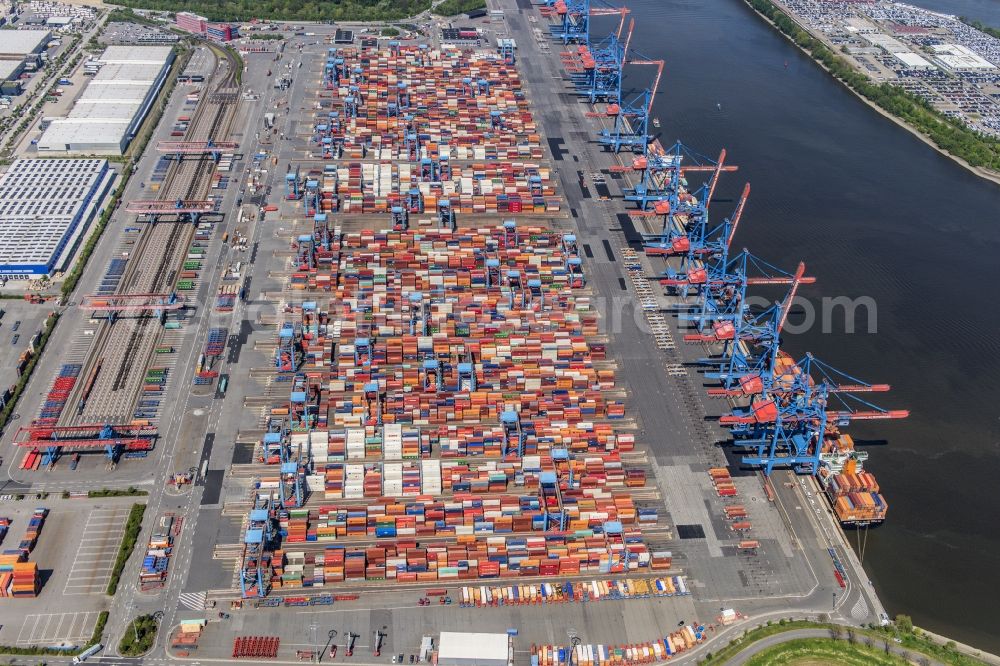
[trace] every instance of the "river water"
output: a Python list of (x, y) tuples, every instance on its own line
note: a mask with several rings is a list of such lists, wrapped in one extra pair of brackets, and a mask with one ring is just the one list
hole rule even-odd
[[(797, 357), (809, 350), (828, 363), (869, 381), (893, 384), (893, 393), (874, 395), (884, 405), (912, 410), (908, 420), (860, 422), (847, 429), (872, 454), (867, 468), (876, 474), (890, 505), (887, 523), (862, 540), (864, 564), (891, 614), (909, 613), (918, 625), (999, 653), (994, 594), (1000, 587), (1000, 498), (994, 486), (1000, 469), (1000, 307), (1000, 187), (972, 175), (862, 103), (777, 34), (738, 0), (629, 0), (637, 25), (632, 48), (651, 58), (665, 58), (667, 66), (655, 112), (662, 122), (661, 141), (667, 146), (679, 138), (702, 153), (715, 156), (723, 146), (741, 171), (726, 175), (712, 211), (728, 214), (745, 180), (754, 188), (735, 244), (790, 270), (801, 259), (818, 281), (803, 292), (817, 307), (823, 297), (871, 297), (877, 314), (859, 321), (859, 332), (847, 335), (843, 315), (830, 317), (827, 333), (820, 322), (804, 333), (786, 336), (785, 348)], [(966, 14), (1000, 26), (1000, 4), (991, 0), (923, 0), (930, 9)], [(625, 88), (650, 84), (650, 68), (634, 67)], [(611, 32), (610, 19), (595, 19), (594, 34)], [(877, 332), (869, 335), (865, 323), (877, 323)], [(852, 543), (865, 535), (851, 532)]]

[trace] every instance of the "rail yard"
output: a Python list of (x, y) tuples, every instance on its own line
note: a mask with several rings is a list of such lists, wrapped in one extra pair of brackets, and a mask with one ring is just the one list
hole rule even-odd
[[(64, 353), (44, 355), (15, 429), (4, 436), (8, 477), (17, 492), (65, 492), (46, 520), (63, 520), (68, 538), (121, 533), (126, 503), (112, 498), (90, 509), (72, 494), (96, 488), (139, 488), (149, 493), (142, 531), (111, 601), (101, 596), (105, 556), (50, 563), (62, 586), (44, 583), (27, 620), (0, 615), (0, 644), (28, 640), (43, 616), (109, 610), (106, 660), (136, 614), (159, 612), (160, 634), (152, 657), (389, 663), (406, 658), (464, 664), (471, 645), (504, 653), (497, 663), (563, 664), (570, 649), (581, 664), (690, 660), (742, 630), (743, 620), (827, 615), (855, 624), (882, 622), (885, 614), (839, 524), (872, 525), (886, 518), (886, 503), (844, 428), (852, 419), (903, 418), (856, 395), (888, 390), (779, 350), (779, 337), (797, 288), (813, 278), (728, 249), (748, 205), (749, 188), (721, 215), (712, 196), (739, 156), (708, 159), (681, 143), (665, 147), (649, 135), (663, 64), (628, 51), (628, 12), (559, 2), (549, 7), (494, 2), (468, 46), (443, 45), (438, 36), (361, 46), (336, 44), (330, 25), (243, 54), (201, 45), (173, 94), (100, 252), (90, 263), (56, 343)], [(744, 301), (749, 284), (789, 290), (770, 311), (751, 311)], [(637, 96), (621, 92), (624, 67), (649, 67), (653, 85)], [(43, 634), (50, 643), (82, 645), (87, 631), (72, 625)]]

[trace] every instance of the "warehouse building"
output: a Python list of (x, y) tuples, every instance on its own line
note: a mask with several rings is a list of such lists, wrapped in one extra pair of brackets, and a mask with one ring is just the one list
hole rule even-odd
[(5, 30), (0, 45), (0, 93), (13, 96), (22, 92), (20, 78), (21, 74), (26, 71), (35, 71), (43, 65), (43, 54), (52, 37), (52, 33), (48, 30)]
[(958, 72), (996, 69), (995, 65), (980, 56), (970, 49), (962, 45), (952, 44), (940, 44), (931, 46), (934, 53), (934, 59), (944, 67), (950, 70)]
[(4, 240), (0, 245), (0, 277), (7, 279), (35, 279), (66, 270), (89, 225), (99, 215), (116, 176), (104, 159), (23, 159), (15, 161), (0, 179), (0, 235)]
[(508, 666), (510, 657), (509, 650), (509, 638), (507, 634), (498, 633), (442, 632), (439, 639), (438, 654), (438, 666)]
[(167, 46), (109, 46), (99, 59), (101, 66), (76, 102), (66, 118), (54, 119), (38, 141), (37, 148), (40, 153), (123, 154), (139, 129), (165, 81), (175, 56), (173, 49)]

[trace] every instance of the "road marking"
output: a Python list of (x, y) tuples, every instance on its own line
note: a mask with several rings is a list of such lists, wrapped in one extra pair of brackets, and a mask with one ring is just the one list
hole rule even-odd
[[(85, 611), (73, 613), (29, 614), (25, 618), (16, 641), (16, 645), (39, 645), (43, 646), (52, 645), (62, 642), (80, 644), (90, 639), (99, 614), (98, 612)], [(69, 620), (69, 626), (63, 628), (64, 623)]]
[(103, 593), (110, 579), (115, 559), (124, 531), (124, 526), (128, 513), (124, 507), (123, 508), (95, 509), (91, 511), (83, 529), (83, 535), (62, 593), (67, 596)]

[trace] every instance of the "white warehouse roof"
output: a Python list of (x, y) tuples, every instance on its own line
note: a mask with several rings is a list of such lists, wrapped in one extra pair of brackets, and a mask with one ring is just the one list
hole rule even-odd
[(0, 59), (0, 80), (5, 81), (10, 79), (22, 66), (22, 61), (19, 59), (15, 60), (11, 59)]
[(172, 51), (172, 46), (147, 46), (113, 45), (107, 47), (98, 60), (103, 63), (140, 64), (160, 66)]
[(928, 61), (916, 53), (910, 52), (902, 52), (898, 53), (893, 53), (894, 56), (909, 68), (918, 68), (922, 69), (927, 68), (933, 68), (933, 65)]
[(40, 51), (43, 46), (49, 41), (52, 33), (48, 30), (4, 30), (0, 44), (0, 54), (23, 56)]
[(438, 665), (443, 666), (505, 666), (508, 662), (508, 651), (509, 639), (506, 634), (490, 633), (450, 632), (441, 632), (438, 647)]
[(54, 152), (98, 153), (121, 154), (142, 122), (152, 100), (162, 85), (173, 58), (173, 49), (168, 46), (109, 46), (99, 58), (104, 65), (89, 82), (66, 118), (55, 119), (38, 141), (39, 153)]
[(995, 65), (981, 57), (970, 49), (962, 45), (952, 44), (942, 44), (931, 46), (935, 53), (935, 57), (943, 64), (949, 68), (958, 70), (965, 69), (996, 69)]

